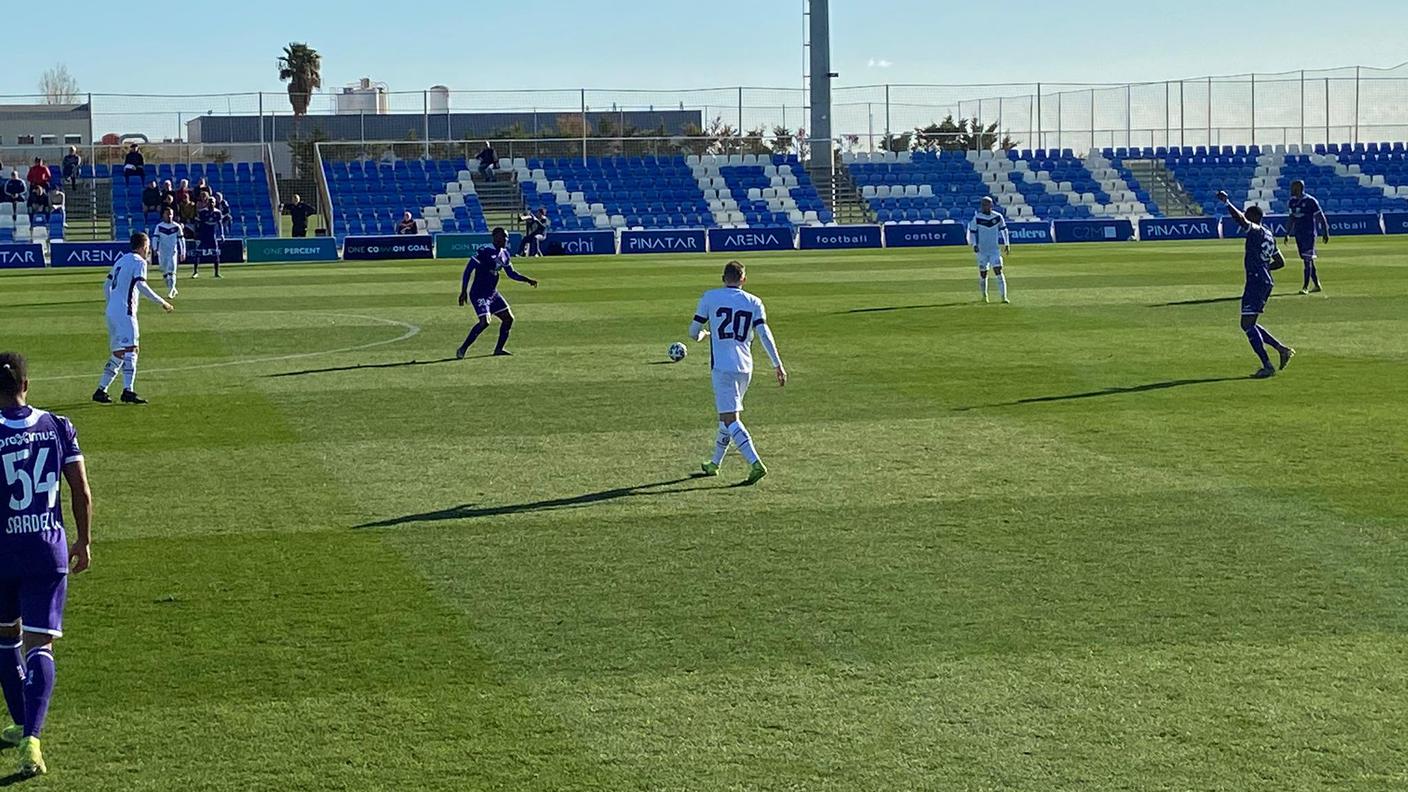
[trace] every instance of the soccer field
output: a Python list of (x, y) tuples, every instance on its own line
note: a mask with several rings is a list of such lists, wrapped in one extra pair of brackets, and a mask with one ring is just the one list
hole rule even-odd
[(750, 289), (762, 297), (793, 383), (779, 390), (761, 366), (744, 417), (772, 474), (755, 488), (736, 488), (746, 466), (732, 454), (720, 479), (690, 479), (711, 448), (715, 429), (706, 344), (672, 366), (664, 350), (684, 335), (700, 292), (717, 284), (724, 256), (524, 260), (542, 288), (502, 284), (518, 318), (508, 358), (490, 358), (494, 329), (461, 361), (450, 360), (472, 317), (456, 305), (458, 262), (232, 267), (222, 280), (183, 281), (174, 315), (142, 306), (141, 408), (88, 402), (106, 353), (98, 271), (0, 275), (0, 347), (29, 355), (34, 404), (72, 417), (87, 457), (96, 503), (94, 570), (73, 579), (45, 748), (51, 773), (32, 788), (100, 790), (1186, 790), (1396, 789), (1408, 782), (1403, 754), (1408, 720), (1408, 268), (1404, 241), (1337, 238), (1321, 251), (1328, 297), (1299, 297), (1299, 262), (1284, 270), (1264, 324), (1301, 353), (1280, 377), (1252, 382), (1256, 361), (1236, 322), (1242, 278), (1240, 242), (1018, 247), (1008, 262), (1013, 306), (979, 304), (971, 254), (963, 249), (746, 255)]

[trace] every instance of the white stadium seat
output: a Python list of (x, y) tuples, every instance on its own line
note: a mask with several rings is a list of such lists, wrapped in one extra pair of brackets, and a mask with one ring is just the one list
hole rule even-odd
[(932, 185), (924, 184), (919, 186), (919, 195), (922, 197), (933, 197), (934, 194)]

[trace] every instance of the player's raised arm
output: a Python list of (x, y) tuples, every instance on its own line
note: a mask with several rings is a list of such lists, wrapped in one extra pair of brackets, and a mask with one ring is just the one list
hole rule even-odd
[(1232, 203), (1228, 194), (1224, 191), (1218, 191), (1216, 198), (1225, 204), (1231, 217), (1243, 228), (1247, 228), (1250, 224), (1243, 212)]

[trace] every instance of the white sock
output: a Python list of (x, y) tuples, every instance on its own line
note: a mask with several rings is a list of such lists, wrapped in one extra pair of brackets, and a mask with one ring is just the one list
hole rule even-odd
[(1001, 299), (1007, 299), (1007, 286), (1004, 273), (998, 273), (997, 278)]
[(723, 461), (727, 453), (731, 442), (731, 433), (726, 425), (720, 422), (718, 428), (715, 447), (711, 461), (715, 465), (720, 465)]
[(132, 391), (135, 382), (137, 370), (137, 351), (132, 351), (125, 356), (121, 365), (121, 370), (123, 375), (124, 389), (128, 391)]
[(980, 287), (981, 295), (986, 298), (988, 294), (988, 281), (986, 275), (980, 275)]
[(174, 291), (176, 288), (176, 277), (174, 273), (168, 273), (163, 276), (169, 291)]
[(98, 384), (100, 390), (106, 391), (115, 379), (123, 364), (122, 359), (114, 355), (105, 363), (103, 371)]
[(736, 420), (729, 428), (732, 439), (739, 452), (750, 465), (759, 462), (759, 456), (753, 444), (751, 436), (740, 420)]

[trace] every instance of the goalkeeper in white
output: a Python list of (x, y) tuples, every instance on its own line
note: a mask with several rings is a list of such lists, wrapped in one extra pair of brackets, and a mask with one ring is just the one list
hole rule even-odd
[(716, 476), (732, 442), (751, 467), (746, 483), (754, 484), (769, 472), (761, 461), (748, 431), (739, 418), (752, 373), (752, 339), (756, 336), (770, 359), (780, 386), (785, 386), (788, 378), (766, 320), (765, 309), (761, 299), (741, 289), (747, 277), (741, 262), (731, 261), (725, 266), (723, 274), (724, 287), (706, 291), (699, 303), (688, 334), (697, 342), (711, 335), (711, 370), (719, 423), (713, 457), (701, 467), (705, 476)]
[(176, 286), (178, 265), (186, 259), (186, 250), (184, 228), (181, 224), (174, 222), (173, 212), (169, 207), (162, 210), (162, 220), (153, 230), (152, 240), (156, 251), (158, 265), (168, 289), (168, 299), (174, 299), (178, 293)]

